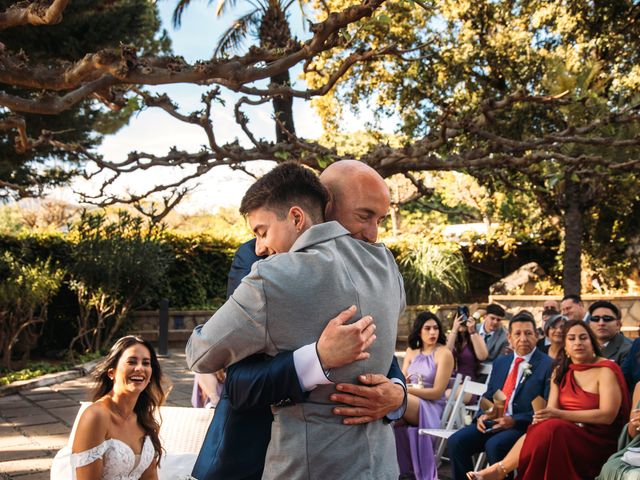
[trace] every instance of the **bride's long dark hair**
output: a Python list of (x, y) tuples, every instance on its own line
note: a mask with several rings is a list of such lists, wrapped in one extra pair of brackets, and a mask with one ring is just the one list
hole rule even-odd
[(112, 391), (114, 382), (108, 375), (109, 370), (115, 369), (119, 360), (126, 349), (137, 344), (145, 346), (150, 353), (150, 358), (152, 373), (149, 383), (139, 396), (134, 408), (138, 423), (151, 440), (159, 463), (163, 450), (159, 437), (160, 423), (156, 414), (158, 407), (165, 401), (165, 394), (163, 386), (164, 381), (160, 365), (153, 347), (148, 341), (138, 336), (129, 335), (118, 339), (110, 350), (107, 356), (96, 368), (94, 372), (97, 383), (93, 393), (93, 402), (97, 401)]

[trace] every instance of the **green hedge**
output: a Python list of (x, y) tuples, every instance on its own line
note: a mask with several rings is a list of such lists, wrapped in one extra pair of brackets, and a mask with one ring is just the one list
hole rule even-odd
[[(186, 236), (169, 233), (165, 233), (159, 241), (170, 254), (166, 273), (160, 288), (156, 291), (147, 293), (133, 308), (157, 308), (158, 301), (165, 297), (169, 299), (171, 308), (179, 309), (202, 308), (215, 308), (225, 300), (227, 275), (237, 244), (200, 234)], [(33, 234), (26, 236), (12, 236), (0, 235), (0, 254), (6, 250), (27, 263), (50, 259), (53, 266), (66, 272), (62, 286), (48, 307), (48, 315), (38, 347), (39, 353), (49, 356), (63, 355), (77, 330), (77, 321), (79, 310), (76, 294), (69, 288), (69, 272), (73, 259), (73, 250), (76, 244), (73, 235), (47, 234)]]

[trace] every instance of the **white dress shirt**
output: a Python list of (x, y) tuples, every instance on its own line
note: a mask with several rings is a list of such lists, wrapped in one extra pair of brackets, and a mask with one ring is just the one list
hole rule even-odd
[[(530, 360), (535, 352), (536, 348), (534, 348), (530, 353), (522, 357), (524, 361), (520, 363), (516, 380), (516, 384), (513, 392), (510, 398), (508, 406), (505, 414), (511, 416), (512, 414), (512, 406), (516, 390), (520, 384), (523, 380), (523, 374), (526, 367), (531, 368)], [(510, 374), (515, 362), (516, 358), (520, 357), (514, 353), (514, 358), (509, 368), (509, 372), (506, 377)]]

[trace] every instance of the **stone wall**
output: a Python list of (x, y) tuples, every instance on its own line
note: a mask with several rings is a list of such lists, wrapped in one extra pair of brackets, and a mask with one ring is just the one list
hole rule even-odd
[[(441, 319), (445, 331), (449, 330), (458, 305), (453, 303), (445, 305), (409, 305), (398, 321), (397, 349), (405, 350), (407, 338), (417, 314), (422, 311), (429, 310), (435, 313)], [(620, 307), (623, 323), (622, 332), (630, 338), (638, 337), (640, 325), (640, 296), (614, 296), (582, 295), (586, 307), (597, 300), (608, 300)], [(169, 320), (170, 342), (186, 342), (191, 332), (196, 325), (206, 322), (212, 316), (213, 311), (190, 310), (186, 311), (169, 310)], [(508, 319), (520, 310), (528, 310), (532, 312), (537, 320), (541, 319), (543, 302), (549, 299), (561, 301), (559, 296), (513, 295), (490, 295), (488, 303), (497, 303), (505, 307)], [(131, 314), (132, 323), (131, 332), (140, 334), (152, 341), (156, 341), (159, 321), (158, 311), (138, 311)], [(471, 313), (487, 304), (470, 305)]]

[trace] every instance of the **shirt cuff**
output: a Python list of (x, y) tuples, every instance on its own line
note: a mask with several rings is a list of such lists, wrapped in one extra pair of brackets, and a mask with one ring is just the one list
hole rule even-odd
[(300, 385), (304, 391), (310, 391), (314, 389), (319, 385), (332, 383), (327, 377), (322, 368), (316, 349), (316, 342), (302, 347), (293, 352), (293, 359), (296, 372)]
[(389, 413), (385, 416), (388, 421), (395, 421), (400, 419), (404, 414), (406, 410), (407, 404), (407, 392), (406, 387), (404, 383), (401, 379), (394, 378), (389, 379), (394, 383), (402, 386), (404, 391), (404, 399), (402, 405), (397, 409)]

